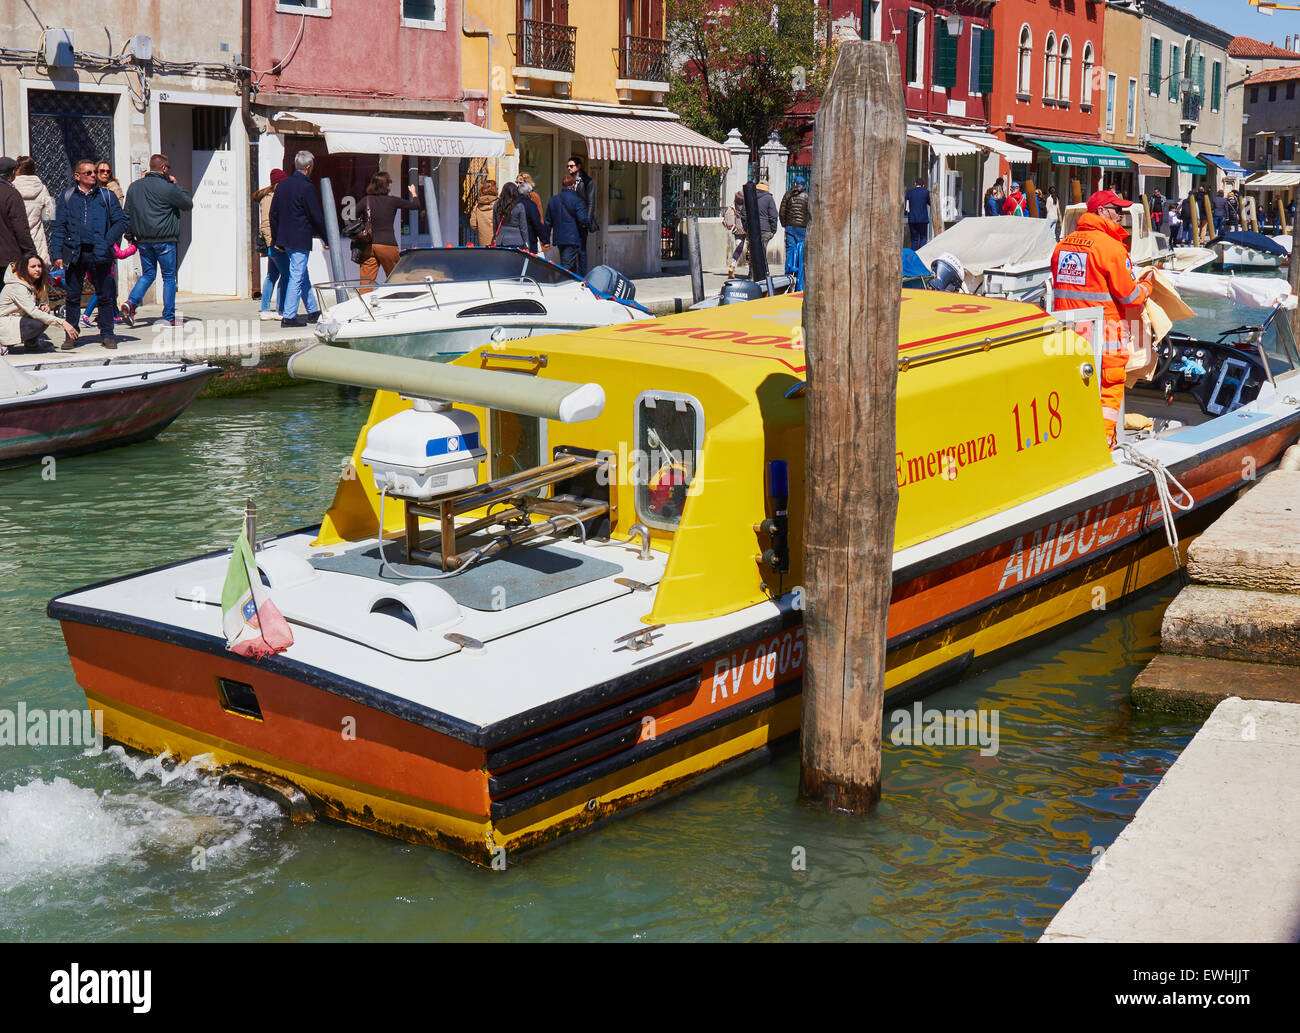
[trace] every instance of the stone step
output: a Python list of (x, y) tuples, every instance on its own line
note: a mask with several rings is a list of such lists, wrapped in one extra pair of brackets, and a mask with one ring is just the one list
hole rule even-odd
[(1191, 721), (1204, 720), (1220, 702), (1231, 697), (1253, 700), (1265, 700), (1300, 704), (1300, 667), (1168, 654), (1155, 657), (1135, 679), (1131, 697), (1134, 708), (1141, 711), (1165, 713)]
[(1188, 556), (1188, 570), (1193, 582), (1268, 592), (1300, 593), (1300, 470), (1282, 468), (1269, 473), (1240, 498), (1191, 545)]
[(1191, 584), (1182, 590), (1165, 611), (1162, 627), (1162, 650), (1169, 653), (1269, 664), (1300, 664), (1300, 595), (1281, 592), (1252, 591)]

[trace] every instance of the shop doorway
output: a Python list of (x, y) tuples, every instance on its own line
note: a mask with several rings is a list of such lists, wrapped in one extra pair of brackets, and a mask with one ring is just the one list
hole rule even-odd
[(193, 198), (193, 209), (181, 215), (178, 245), (178, 290), (188, 293), (213, 296), (235, 296), (238, 292), (237, 246), (238, 216), (236, 171), (231, 139), (232, 108), (162, 102), (159, 111), (159, 151), (169, 157), (171, 175)]

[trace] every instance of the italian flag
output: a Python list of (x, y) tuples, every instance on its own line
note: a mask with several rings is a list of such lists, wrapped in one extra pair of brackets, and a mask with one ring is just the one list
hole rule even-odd
[(293, 636), (288, 623), (268, 596), (260, 579), (245, 528), (233, 550), (222, 592), (222, 621), (228, 649), (240, 655), (260, 659), (283, 651), (293, 644)]

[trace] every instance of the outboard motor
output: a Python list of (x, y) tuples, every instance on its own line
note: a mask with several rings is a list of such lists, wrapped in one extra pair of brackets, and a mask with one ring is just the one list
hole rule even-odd
[(763, 287), (749, 279), (730, 279), (725, 282), (721, 289), (718, 304), (723, 305), (755, 300), (764, 296)]
[(953, 254), (944, 252), (931, 263), (931, 270), (933, 274), (932, 287), (940, 291), (957, 292), (964, 292), (964, 268), (959, 260)]
[(632, 301), (635, 297), (635, 286), (630, 280), (608, 265), (600, 265), (590, 270), (585, 280), (593, 291), (602, 297), (619, 301)]

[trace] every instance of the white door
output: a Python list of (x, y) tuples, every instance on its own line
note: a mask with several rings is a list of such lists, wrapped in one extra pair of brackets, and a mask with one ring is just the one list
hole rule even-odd
[(208, 151), (192, 151), (193, 207), (189, 245), (183, 256), (178, 274), (179, 290), (197, 294), (234, 296), (236, 292), (236, 241), (237, 217), (235, 201), (234, 164), (232, 152), (228, 150)]

